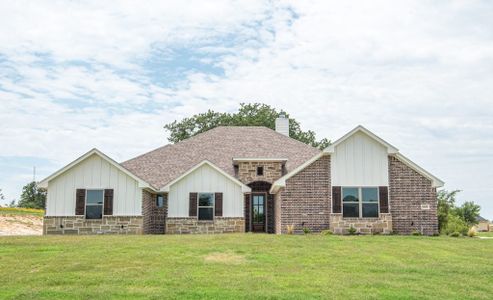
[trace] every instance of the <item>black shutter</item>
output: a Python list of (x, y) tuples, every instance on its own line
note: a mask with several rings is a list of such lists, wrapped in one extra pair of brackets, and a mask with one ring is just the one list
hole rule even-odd
[(86, 190), (84, 189), (77, 189), (76, 192), (76, 200), (75, 211), (75, 215), (84, 215), (85, 208), (85, 204)]
[(197, 215), (197, 202), (198, 194), (196, 193), (190, 193), (189, 196), (189, 216), (192, 217), (196, 217)]
[(215, 216), (222, 216), (223, 214), (223, 193), (215, 193)]
[(382, 187), (379, 187), (379, 199), (380, 209), (380, 213), (387, 213), (389, 212), (388, 199), (388, 187), (384, 186), (380, 186)]
[(104, 215), (113, 215), (113, 189), (105, 189), (104, 192)]
[(333, 186), (332, 189), (332, 199), (333, 209), (333, 213), (341, 213), (341, 187), (339, 186)]

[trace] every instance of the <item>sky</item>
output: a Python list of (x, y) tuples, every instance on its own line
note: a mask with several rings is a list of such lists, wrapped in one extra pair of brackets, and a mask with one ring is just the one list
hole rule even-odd
[(36, 179), (40, 180), (95, 147), (118, 161), (123, 161), (168, 143), (163, 125), (210, 109), (222, 112), (234, 112), (241, 102), (261, 102), (286, 111), (301, 123), (302, 129), (315, 131), (318, 138), (326, 137), (334, 141), (358, 125), (363, 125), (398, 148), (405, 155), (444, 181), (446, 190), (461, 189), (457, 202), (473, 201), (481, 205), (483, 217), (493, 219), (493, 31), (493, 1), (248, 1), (0, 1), (0, 184), (6, 203), (19, 198), (22, 186), (33, 179), (33, 166), (36, 166)]

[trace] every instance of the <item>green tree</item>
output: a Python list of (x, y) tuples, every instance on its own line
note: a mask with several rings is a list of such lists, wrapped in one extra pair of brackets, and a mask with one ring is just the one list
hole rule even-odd
[(20, 199), (17, 206), (25, 208), (33, 208), (44, 209), (46, 200), (46, 191), (38, 188), (36, 182), (34, 181), (29, 183), (24, 186)]
[(454, 214), (458, 216), (467, 223), (468, 226), (471, 226), (477, 224), (477, 218), (479, 217), (480, 211), (480, 206), (471, 201), (466, 201), (460, 207), (456, 207), (453, 211), (453, 215)]
[(0, 189), (0, 201), (3, 201), (5, 198), (3, 194), (2, 189)]
[(441, 190), (437, 192), (438, 205), (437, 209), (439, 229), (441, 233), (447, 226), (449, 218), (450, 213), (452, 212), (455, 207), (455, 199), (457, 194), (461, 190), (455, 190), (450, 192), (445, 190)]
[[(175, 143), (186, 139), (219, 126), (264, 126), (275, 130), (275, 119), (283, 114), (289, 119), (289, 114), (282, 110), (277, 110), (266, 104), (256, 103), (249, 104), (241, 103), (238, 112), (234, 113), (220, 113), (210, 110), (179, 121), (170, 122), (163, 127), (170, 132), (169, 141)], [(290, 137), (312, 146), (324, 149), (330, 145), (330, 141), (325, 138), (317, 140), (314, 131), (302, 131), (299, 121), (290, 118), (289, 121), (290, 128), (289, 129)]]

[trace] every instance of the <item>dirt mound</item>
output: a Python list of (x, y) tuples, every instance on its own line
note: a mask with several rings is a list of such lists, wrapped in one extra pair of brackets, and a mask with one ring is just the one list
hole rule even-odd
[(38, 216), (30, 215), (0, 214), (0, 236), (13, 235), (42, 235), (43, 221), (42, 217)]

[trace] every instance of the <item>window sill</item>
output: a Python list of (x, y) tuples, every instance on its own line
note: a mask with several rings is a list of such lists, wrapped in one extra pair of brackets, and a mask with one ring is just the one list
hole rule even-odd
[(362, 221), (369, 221), (382, 219), (379, 217), (361, 217), (363, 218), (355, 217), (344, 217), (341, 219), (345, 220), (349, 220)]

